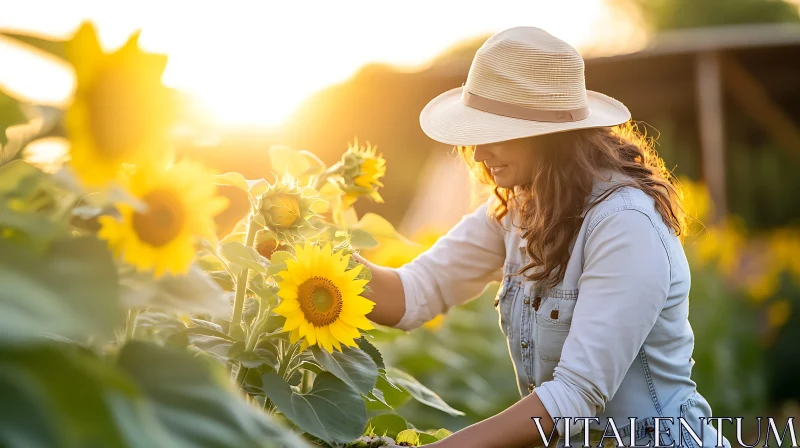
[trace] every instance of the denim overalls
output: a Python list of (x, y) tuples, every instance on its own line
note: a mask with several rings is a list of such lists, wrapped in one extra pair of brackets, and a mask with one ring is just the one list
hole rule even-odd
[[(599, 440), (597, 431), (603, 431), (612, 418), (624, 445), (656, 446), (656, 417), (673, 419), (659, 421), (660, 445), (702, 446), (690, 435), (689, 429), (701, 439), (703, 447), (715, 446), (717, 431), (713, 425), (700, 423), (700, 417), (712, 417), (711, 408), (691, 378), (694, 337), (688, 318), (689, 266), (680, 241), (656, 211), (653, 199), (638, 189), (625, 185), (583, 214), (583, 223), (573, 242), (563, 281), (549, 289), (516, 273), (528, 260), (517, 222), (508, 214), (499, 223), (487, 214), (492, 198), (463, 219), (426, 251), (397, 270), (405, 294), (405, 314), (394, 327), (408, 331), (478, 296), (488, 281), (503, 279), (494, 303), (516, 373), (516, 381), (522, 398), (535, 391), (550, 416), (557, 418), (558, 446), (563, 446), (566, 434), (565, 418), (597, 417), (588, 428), (593, 441)], [(617, 182), (629, 179), (618, 173), (607, 173), (603, 180), (596, 180), (591, 196), (598, 197)], [(584, 433), (581, 425), (570, 425), (570, 443), (581, 446)], [(678, 423), (678, 416), (686, 419), (689, 430)], [(614, 437), (604, 440), (616, 447)], [(726, 438), (721, 446), (731, 446)]]
[[(698, 391), (690, 376), (694, 361), (691, 357), (694, 344), (694, 336), (688, 318), (689, 267), (680, 242), (659, 218), (651, 199), (638, 189), (623, 187), (585, 215), (583, 225), (573, 246), (564, 280), (554, 288), (546, 289), (516, 273), (528, 260), (524, 241), (513, 230), (506, 236), (507, 252), (503, 270), (505, 276), (495, 300), (499, 316), (499, 325), (507, 340), (509, 352), (516, 370), (518, 388), (523, 397), (533, 392), (537, 386), (552, 380), (563, 355), (568, 334), (583, 330), (572, 325), (573, 315), (581, 299), (580, 284), (587, 238), (600, 222), (624, 211), (626, 217), (617, 219), (616, 226), (622, 225), (627, 216), (645, 215), (655, 228), (659, 239), (667, 252), (671, 275), (666, 301), (653, 326), (623, 377), (614, 395), (597, 415), (599, 423), (591, 422), (589, 426), (591, 446), (597, 446), (608, 419), (612, 418), (625, 446), (631, 444), (631, 430), (636, 446), (656, 446), (654, 417), (673, 417), (674, 424), (665, 419), (660, 422), (660, 444), (679, 446), (679, 430), (683, 435), (682, 446), (691, 447), (699, 446), (684, 427), (680, 426), (677, 417), (683, 417), (699, 437), (701, 428), (700, 417), (711, 417), (711, 406)], [(572, 386), (589, 391), (593, 388), (593, 379), (574, 375), (566, 377)], [(716, 446), (717, 430), (705, 423), (701, 446)], [(603, 372), (604, 366), (599, 363), (593, 372), (597, 377), (614, 376), (615, 372)], [(583, 431), (570, 437), (570, 443), (580, 447), (583, 443)], [(620, 313), (610, 318), (619, 320), (637, 318)], [(615, 438), (605, 438), (606, 446), (617, 446)], [(616, 325), (617, 320), (607, 320), (608, 327)], [(632, 429), (629, 417), (637, 417)], [(573, 354), (573, 364), (582, 362)], [(565, 446), (562, 437), (556, 446)], [(723, 438), (723, 446), (731, 445)], [(548, 406), (542, 394), (537, 393)]]

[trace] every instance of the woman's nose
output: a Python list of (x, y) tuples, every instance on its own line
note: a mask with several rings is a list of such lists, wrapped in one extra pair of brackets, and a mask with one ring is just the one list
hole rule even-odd
[(476, 146), (473, 152), (473, 160), (477, 163), (481, 163), (485, 161), (486, 160), (487, 150), (481, 146)]

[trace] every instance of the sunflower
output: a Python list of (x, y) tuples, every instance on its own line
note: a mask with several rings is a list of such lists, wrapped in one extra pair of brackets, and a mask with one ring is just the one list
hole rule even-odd
[(120, 215), (119, 219), (109, 216), (99, 218), (101, 226), (98, 236), (108, 242), (115, 255), (142, 271), (153, 270), (156, 278), (166, 273), (179, 274), (187, 272), (195, 254), (194, 238), (199, 236), (214, 237), (214, 215), (227, 205), (226, 199), (216, 195), (213, 175), (202, 166), (192, 161), (182, 161), (168, 169), (138, 168), (130, 179), (129, 191), (145, 205), (145, 209), (135, 209), (131, 204), (121, 203), (117, 205)]
[(160, 81), (167, 61), (166, 56), (144, 53), (138, 47), (138, 33), (134, 34), (120, 49), (113, 53), (104, 54), (98, 42), (96, 33), (91, 24), (86, 23), (79, 29), (74, 38), (66, 44), (67, 57), (75, 68), (77, 84), (73, 102), (66, 112), (65, 119), (67, 133), (71, 142), (70, 163), (74, 171), (87, 187), (100, 187), (116, 177), (118, 166), (122, 163), (150, 162), (160, 158), (175, 115), (170, 92)]
[(268, 231), (272, 233), (277, 240), (292, 241), (296, 235), (300, 235), (306, 230), (315, 228), (309, 221), (317, 215), (314, 210), (314, 204), (319, 201), (318, 193), (311, 188), (301, 186), (294, 179), (287, 178), (270, 185), (265, 193), (260, 196), (258, 209), (263, 218)]
[(384, 187), (380, 180), (385, 174), (386, 170), (385, 161), (381, 155), (376, 153), (377, 147), (373, 147), (367, 142), (367, 148), (359, 147), (357, 139), (342, 156), (341, 163), (343, 167), (342, 172), (342, 178), (339, 186), (345, 194), (343, 201), (346, 209), (361, 196), (368, 196), (376, 202), (382, 203), (383, 199), (377, 191), (378, 187)]
[(369, 330), (375, 328), (365, 316), (373, 309), (376, 303), (360, 296), (368, 281), (364, 279), (356, 279), (362, 267), (359, 263), (354, 269), (346, 270), (351, 256), (333, 251), (330, 243), (325, 243), (324, 248), (306, 241), (304, 245), (295, 244), (296, 260), (286, 260), (287, 268), (279, 274), (280, 278), (278, 295), (282, 300), (280, 305), (273, 310), (286, 318), (283, 331), (291, 331), (290, 340), (293, 344), (304, 337), (302, 348), (316, 344), (332, 354), (334, 347), (342, 352), (341, 344), (357, 348), (355, 340), (360, 337), (359, 329)]

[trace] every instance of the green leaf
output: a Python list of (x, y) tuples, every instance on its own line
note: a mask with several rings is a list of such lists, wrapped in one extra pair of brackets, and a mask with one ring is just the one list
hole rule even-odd
[(151, 344), (132, 342), (124, 346), (120, 353), (118, 361), (119, 367), (132, 377), (154, 405), (153, 409), (156, 418), (181, 440), (181, 446), (214, 447), (262, 447), (279, 445), (289, 447), (311, 447), (308, 443), (260, 410), (243, 401), (240, 395), (232, 389), (223, 372), (212, 365), (183, 351), (159, 347)]
[(116, 323), (118, 308), (118, 291), (116, 267), (104, 243), (91, 236), (55, 242), (45, 254), (38, 255), (22, 246), (0, 239), (0, 324), (4, 337), (0, 341), (0, 345), (34, 341), (46, 334), (53, 334), (68, 338), (81, 338), (93, 335), (110, 335)]
[(414, 430), (418, 437), (418, 443), (421, 445), (425, 445), (437, 442), (440, 439), (433, 435), (423, 432), (416, 430)]
[(309, 167), (304, 174), (309, 175), (315, 175), (321, 173), (326, 169), (326, 165), (321, 159), (311, 152), (306, 150), (300, 150), (299, 153), (305, 157), (308, 161)]
[(368, 411), (383, 411), (388, 409), (390, 410), (394, 409), (386, 401), (382, 391), (376, 387), (371, 391), (368, 395), (364, 396), (365, 401)]
[(220, 324), (200, 319), (194, 318), (190, 318), (190, 321), (196, 326), (212, 330), (223, 333), (223, 330)]
[(167, 274), (156, 280), (148, 273), (142, 273), (129, 270), (121, 276), (120, 281), (122, 288), (122, 301), (126, 307), (137, 308), (155, 308), (165, 311), (171, 311), (179, 313), (209, 314), (213, 316), (228, 317), (231, 311), (231, 305), (226, 293), (212, 277), (196, 265), (192, 265), (187, 274), (175, 276)]
[(218, 358), (226, 361), (231, 359), (243, 351), (243, 342), (239, 341), (223, 332), (203, 327), (191, 327), (172, 335), (167, 342), (173, 345), (182, 346), (191, 345)]
[(401, 416), (397, 414), (387, 413), (374, 416), (367, 421), (367, 427), (372, 426), (374, 433), (380, 436), (385, 435), (389, 437), (396, 438), (399, 433), (408, 429), (409, 427), (408, 422)]
[(262, 263), (267, 262), (254, 248), (246, 246), (240, 242), (236, 241), (230, 241), (219, 245), (219, 254), (226, 259), (232, 264), (241, 269), (247, 268), (263, 274), (267, 274), (267, 268)]
[(369, 249), (378, 246), (379, 242), (369, 233), (367, 231), (355, 228), (351, 228), (350, 231), (350, 242), (354, 249)]
[[(71, 347), (39, 347), (23, 350), (1, 350), (0, 356), (0, 394), (3, 398), (0, 408), (3, 424), (0, 430), (0, 446), (127, 446), (138, 447), (174, 445), (174, 441), (157, 421), (151, 417), (134, 384), (110, 365)], [(53, 443), (36, 444), (37, 441), (57, 440)], [(131, 423), (123, 426), (123, 420)]]
[(286, 270), (287, 266), (286, 261), (295, 259), (293, 255), (289, 252), (285, 251), (275, 251), (272, 255), (270, 261), (270, 265), (267, 271), (267, 275), (273, 275), (277, 274), (282, 271)]
[[(20, 103), (0, 90), (0, 148), (6, 145), (8, 141), (6, 130), (10, 126), (27, 122), (28, 118), (20, 107)], [(5, 155), (4, 157), (0, 157), (0, 162), (6, 159)]]
[(304, 361), (300, 364), (300, 368), (303, 369), (313, 372), (318, 375), (322, 373), (324, 371), (321, 366), (313, 362), (309, 361)]
[(3, 31), (0, 35), (9, 38), (25, 45), (31, 46), (37, 49), (62, 59), (66, 59), (65, 45), (66, 41), (62, 40), (56, 40), (46, 39), (26, 34)]
[(186, 324), (181, 320), (173, 316), (153, 310), (146, 310), (138, 313), (135, 323), (137, 335), (143, 332), (149, 334), (153, 334), (157, 335), (163, 340), (168, 338), (177, 333), (186, 329)]
[(325, 350), (321, 350), (316, 344), (310, 347), (316, 360), (328, 371), (343, 381), (362, 394), (366, 395), (370, 393), (375, 386), (378, 374), (378, 369), (374, 361), (368, 354), (361, 350), (345, 346), (342, 347), (342, 352), (336, 351), (329, 353)]
[(249, 188), (249, 192), (252, 197), (257, 197), (263, 194), (269, 187), (269, 183), (263, 179), (259, 179), (254, 181), (247, 181)]
[(376, 385), (369, 398), (372, 398), (377, 401), (367, 401), (367, 408), (371, 411), (385, 411), (387, 407), (390, 409), (395, 409), (407, 402), (412, 397), (409, 393), (390, 382), (386, 377), (384, 370), (381, 370), (377, 380)]
[(362, 350), (366, 353), (372, 358), (376, 365), (378, 369), (385, 369), (385, 366), (383, 358), (379, 350), (371, 343), (366, 339), (366, 338), (362, 337), (358, 339), (357, 338), (356, 342)]
[(440, 428), (432, 434), (437, 440), (441, 440), (453, 434), (452, 431), (449, 430), (445, 428)]
[(215, 176), (215, 183), (219, 185), (226, 185), (236, 187), (248, 193), (250, 188), (246, 180), (243, 175), (237, 172), (227, 172), (229, 173), (220, 174)]
[(245, 367), (251, 369), (257, 368), (263, 365), (265, 365), (274, 371), (278, 363), (277, 352), (263, 348), (258, 348), (253, 351), (247, 352), (242, 352), (231, 358), (232, 361), (238, 361)]
[(272, 145), (269, 150), (269, 154), (272, 171), (278, 175), (279, 177), (288, 174), (296, 178), (301, 178), (321, 173), (325, 168), (324, 164), (316, 155), (304, 150), (296, 150), (287, 146), (279, 145)]
[(263, 390), (281, 413), (303, 430), (329, 443), (346, 443), (360, 436), (367, 418), (365, 404), (357, 392), (329, 372), (323, 372), (315, 378), (312, 390), (306, 394), (295, 393), (282, 377), (275, 373), (270, 372), (262, 376)]
[(462, 416), (466, 413), (455, 409), (450, 406), (435, 393), (420, 383), (410, 375), (394, 367), (389, 367), (386, 372), (388, 379), (401, 387), (410, 394), (413, 398), (421, 403), (444, 412), (450, 415), (457, 416)]

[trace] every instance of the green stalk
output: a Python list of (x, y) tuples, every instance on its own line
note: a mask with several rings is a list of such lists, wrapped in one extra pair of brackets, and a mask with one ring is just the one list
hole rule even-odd
[(259, 313), (259, 318), (254, 325), (248, 338), (246, 344), (246, 351), (248, 352), (254, 350), (257, 343), (260, 335), (267, 320), (271, 311), (271, 308), (268, 304), (265, 313)]
[[(245, 296), (246, 294), (248, 280), (249, 268), (244, 267), (241, 271), (237, 279), (236, 292), (233, 312), (229, 328), (228, 334), (232, 335), (233, 329), (240, 327)], [(259, 227), (251, 215), (248, 225), (248, 231), (246, 239), (246, 247), (252, 247), (254, 243), (257, 230)]]
[(342, 166), (341, 162), (337, 162), (318, 175), (314, 182), (314, 188), (317, 192), (322, 187), (327, 179), (331, 176), (337, 174), (342, 170)]

